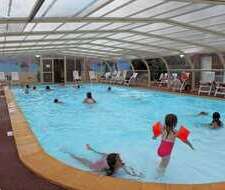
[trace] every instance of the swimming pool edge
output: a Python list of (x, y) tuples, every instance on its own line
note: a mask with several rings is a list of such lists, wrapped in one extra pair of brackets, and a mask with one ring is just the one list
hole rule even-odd
[(56, 184), (68, 189), (83, 190), (127, 190), (125, 189), (134, 190), (170, 190), (174, 189), (179, 190), (225, 190), (225, 183), (215, 183), (194, 185), (170, 184), (149, 183), (145, 183), (129, 180), (98, 175), (88, 172), (82, 171), (78, 169), (73, 168), (57, 160), (49, 155), (43, 150), (38, 141), (36, 137), (33, 133), (28, 124), (21, 110), (17, 105), (13, 95), (10, 90), (6, 87), (5, 92), (7, 104), (12, 103), (15, 105), (15, 111), (10, 113), (10, 118), (12, 126), (15, 142), (17, 149), (19, 157), (22, 163), (33, 172), (39, 176), (44, 178), (52, 183)]

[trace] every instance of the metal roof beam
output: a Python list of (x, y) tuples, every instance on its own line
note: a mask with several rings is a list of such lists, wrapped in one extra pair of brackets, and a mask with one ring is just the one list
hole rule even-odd
[(38, 0), (34, 6), (32, 10), (30, 16), (29, 14), (28, 22), (31, 22), (35, 17), (37, 13), (43, 4), (45, 0)]
[[(42, 18), (34, 18), (31, 23), (62, 23), (79, 22), (98, 23), (104, 22), (121, 23), (150, 23), (148, 24), (157, 23), (165, 23), (186, 28), (192, 30), (202, 31), (202, 32), (225, 37), (225, 33), (220, 32), (211, 30), (196, 26), (186, 23), (184, 23), (168, 19), (150, 18), (122, 18), (116, 17), (118, 18), (106, 17), (87, 17), (83, 18), (79, 17), (46, 17)], [(0, 24), (9, 23), (25, 23), (27, 22), (27, 18), (9, 18), (11, 19), (5, 18), (1, 18), (0, 20)]]

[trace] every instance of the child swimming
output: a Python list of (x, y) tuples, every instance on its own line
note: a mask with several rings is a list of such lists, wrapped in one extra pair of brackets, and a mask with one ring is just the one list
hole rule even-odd
[(134, 169), (130, 167), (126, 167), (119, 154), (117, 153), (108, 153), (110, 154), (99, 152), (94, 149), (88, 144), (86, 144), (87, 151), (88, 150), (90, 150), (102, 156), (102, 158), (101, 159), (94, 162), (91, 161), (85, 158), (82, 158), (74, 155), (74, 154), (67, 152), (71, 157), (77, 160), (92, 170), (96, 172), (103, 172), (105, 175), (110, 176), (114, 175), (119, 169), (122, 169), (129, 175), (140, 177), (142, 176), (142, 173), (135, 172), (135, 170)]
[(92, 93), (91, 92), (87, 92), (86, 97), (83, 101), (83, 103), (90, 104), (92, 104), (96, 103), (95, 99), (92, 97)]
[(218, 112), (214, 112), (212, 116), (212, 123), (211, 121), (210, 127), (216, 129), (214, 128), (219, 128), (223, 126), (223, 124), (221, 120), (220, 119), (220, 114)]
[[(160, 145), (158, 149), (158, 156), (162, 158), (161, 159), (158, 170), (159, 174), (164, 174), (167, 167), (169, 163), (171, 155), (175, 141), (177, 136), (176, 137), (177, 130), (176, 132), (175, 128), (177, 124), (177, 116), (173, 114), (167, 114), (165, 118), (165, 125), (163, 126), (161, 134), (162, 134), (162, 137)], [(186, 144), (192, 149), (194, 149), (191, 143), (187, 140), (186, 141), (182, 141)], [(153, 139), (156, 139), (156, 137), (153, 137)]]

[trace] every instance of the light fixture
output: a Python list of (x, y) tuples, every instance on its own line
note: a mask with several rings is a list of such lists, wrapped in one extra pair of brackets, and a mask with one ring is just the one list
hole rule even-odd
[(39, 55), (35, 55), (36, 58), (39, 58), (41, 56)]
[(183, 58), (185, 56), (182, 54), (180, 54), (180, 58)]

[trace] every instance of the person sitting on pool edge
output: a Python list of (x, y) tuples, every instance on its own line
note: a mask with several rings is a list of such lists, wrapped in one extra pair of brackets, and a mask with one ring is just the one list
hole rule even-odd
[(59, 99), (54, 99), (54, 103), (62, 104), (64, 102), (57, 100)]
[(110, 176), (114, 175), (119, 169), (123, 169), (128, 175), (140, 177), (144, 175), (140, 172), (135, 171), (133, 168), (125, 166), (119, 154), (120, 153), (108, 153), (110, 154), (99, 152), (94, 149), (88, 144), (86, 144), (86, 149), (89, 150), (93, 151), (93, 152), (98, 154), (102, 156), (102, 158), (94, 162), (91, 161), (85, 158), (82, 158), (75, 155), (67, 151), (63, 151), (63, 152), (67, 153), (73, 158), (77, 160), (90, 169), (96, 172), (103, 172), (105, 175)]
[(220, 116), (219, 112), (214, 112), (212, 116), (212, 122), (210, 123), (210, 127), (215, 129), (218, 128), (222, 127), (223, 126), (223, 122), (220, 120)]
[(86, 97), (83, 102), (83, 103), (92, 104), (96, 103), (96, 102), (93, 98), (91, 92), (87, 92)]

